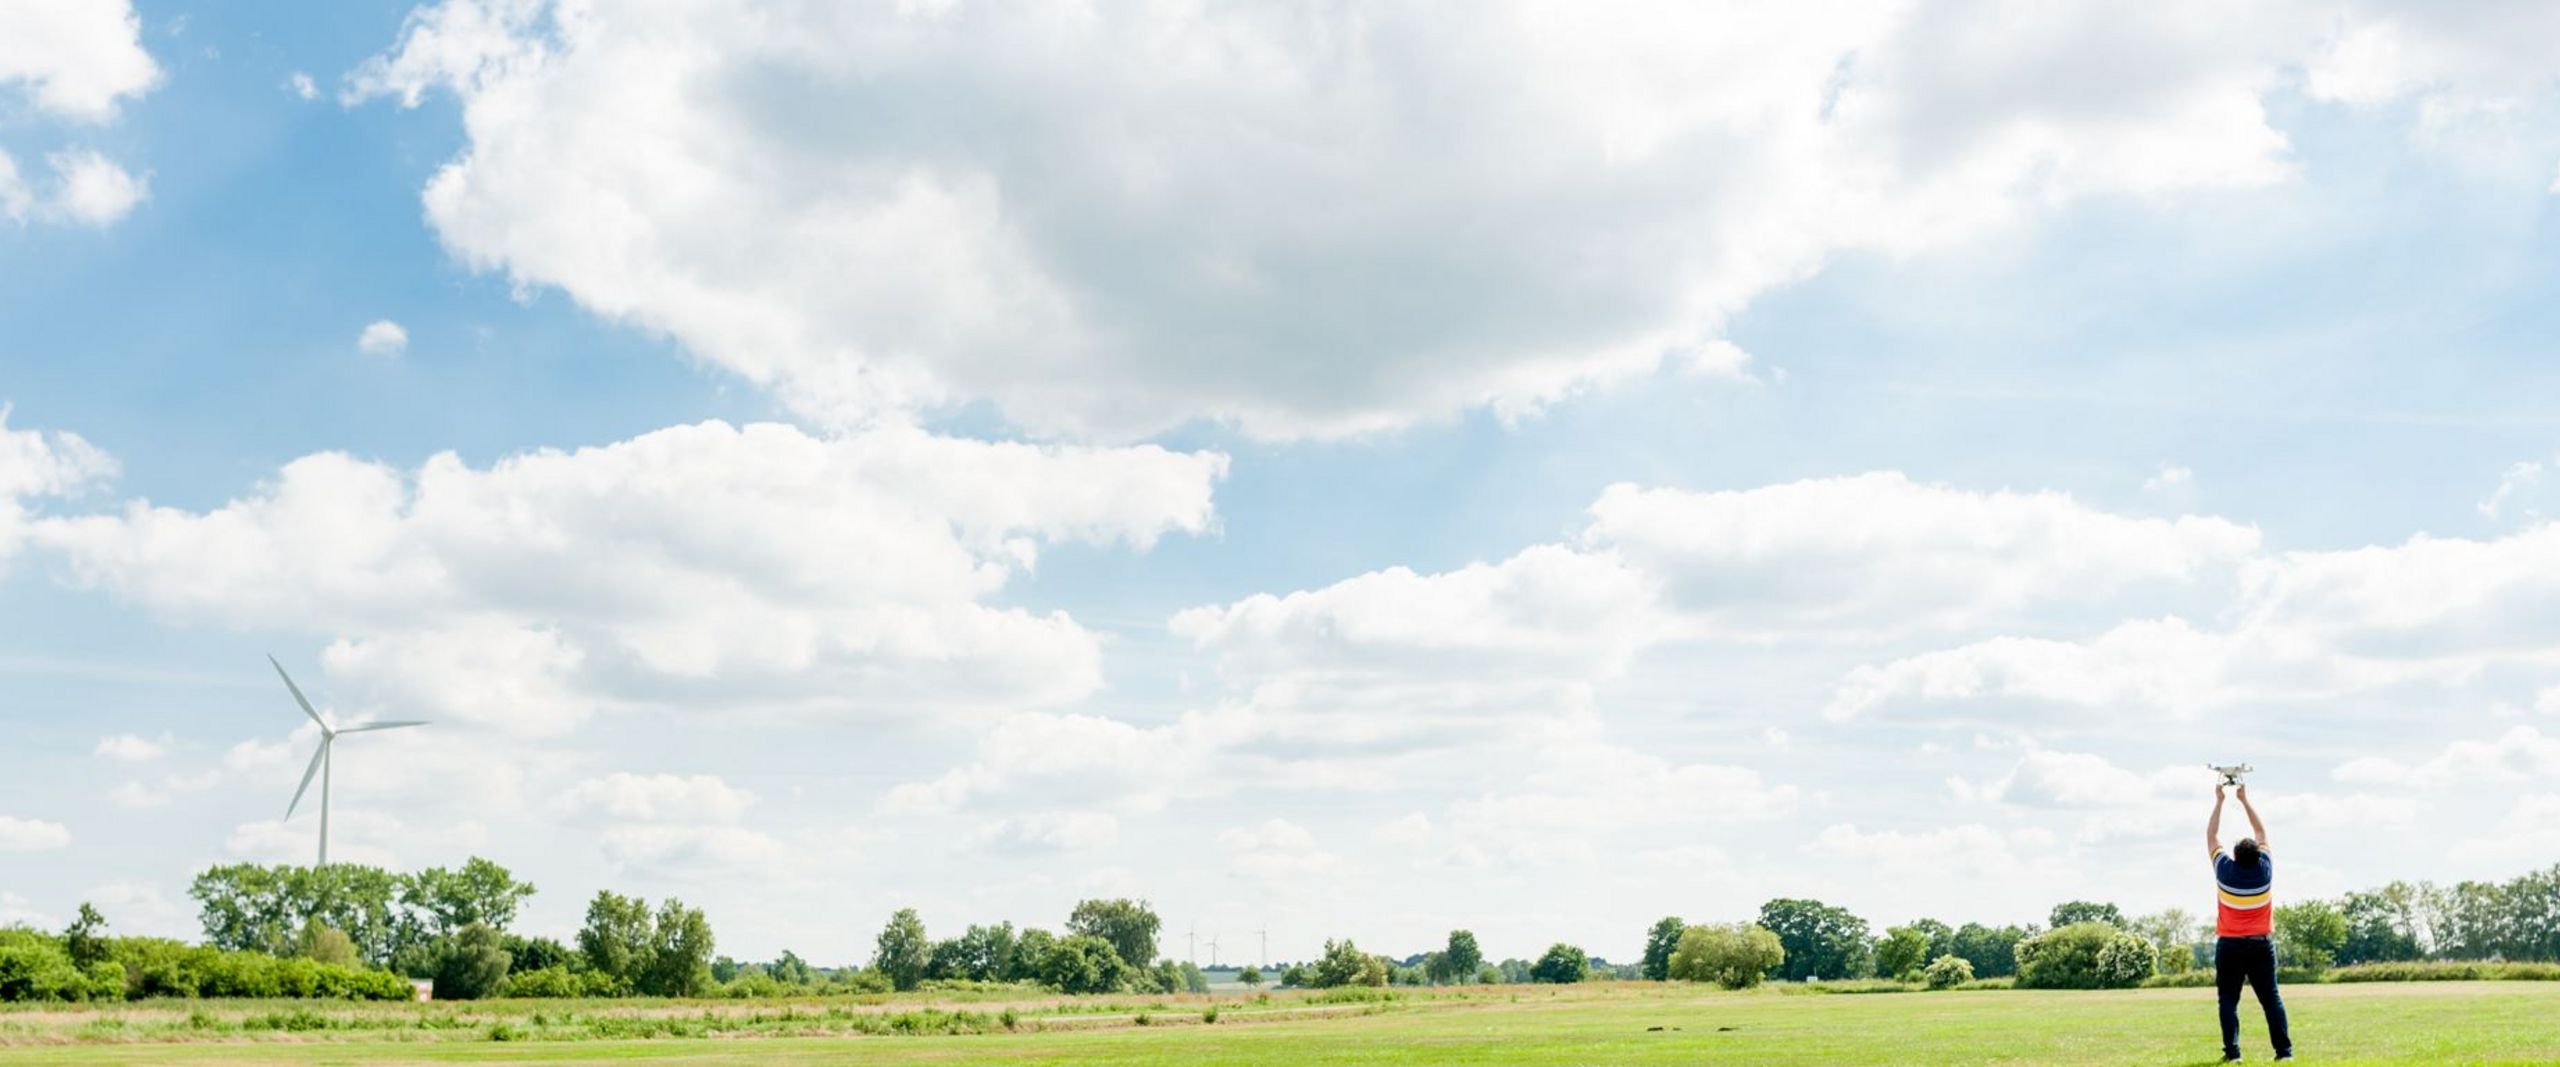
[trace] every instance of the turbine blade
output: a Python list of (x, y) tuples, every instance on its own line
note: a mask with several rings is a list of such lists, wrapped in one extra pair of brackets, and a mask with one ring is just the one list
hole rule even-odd
[(336, 732), (340, 734), (393, 729), (428, 725), (427, 721), (396, 721), (371, 723), (339, 728)]
[(330, 740), (325, 736), (311, 761), (292, 801), (289, 805), (286, 818), (290, 818), (319, 770), (330, 746)]
[(272, 655), (268, 655), (270, 662), (301, 708), (323, 731), (325, 735), (333, 732), (325, 721), (321, 718), (302, 692)]

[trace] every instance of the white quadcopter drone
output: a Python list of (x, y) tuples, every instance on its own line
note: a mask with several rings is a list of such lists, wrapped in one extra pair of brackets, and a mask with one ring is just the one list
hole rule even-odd
[(2255, 769), (2248, 764), (2230, 765), (2209, 765), (2208, 768), (2222, 776), (2224, 786), (2241, 784), (2243, 775), (2251, 772)]

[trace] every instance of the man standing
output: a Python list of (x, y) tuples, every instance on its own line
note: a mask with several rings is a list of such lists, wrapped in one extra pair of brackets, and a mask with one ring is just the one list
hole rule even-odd
[(2216, 785), (2216, 800), (2207, 833), (2218, 889), (2216, 966), (2220, 1021), (2225, 1063), (2240, 1061), (2238, 1002), (2243, 983), (2252, 989), (2266, 1017), (2270, 1042), (2279, 1061), (2291, 1059), (2292, 1049), (2287, 1017), (2277, 984), (2277, 962), (2272, 938), (2272, 863), (2267, 850), (2266, 832), (2243, 784), (2236, 788), (2254, 836), (2241, 838), (2225, 856), (2218, 833), (2225, 800), (2225, 785)]

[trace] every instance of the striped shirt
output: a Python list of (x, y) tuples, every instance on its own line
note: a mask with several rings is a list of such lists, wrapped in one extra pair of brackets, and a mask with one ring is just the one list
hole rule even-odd
[(2218, 897), (2216, 932), (2219, 937), (2249, 937), (2270, 935), (2272, 922), (2271, 894), (2272, 882), (2272, 858), (2262, 851), (2256, 865), (2244, 866), (2228, 855), (2215, 854), (2214, 863)]

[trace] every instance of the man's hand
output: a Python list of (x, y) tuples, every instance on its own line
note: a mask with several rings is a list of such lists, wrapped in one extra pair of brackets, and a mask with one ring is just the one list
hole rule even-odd
[(2237, 794), (2238, 798), (2244, 805), (2248, 804), (2247, 786), (2243, 783), (2237, 786)]
[(2215, 790), (2216, 802), (2218, 806), (2224, 802), (2226, 798), (2225, 793), (2227, 787), (2227, 783), (2216, 783)]

